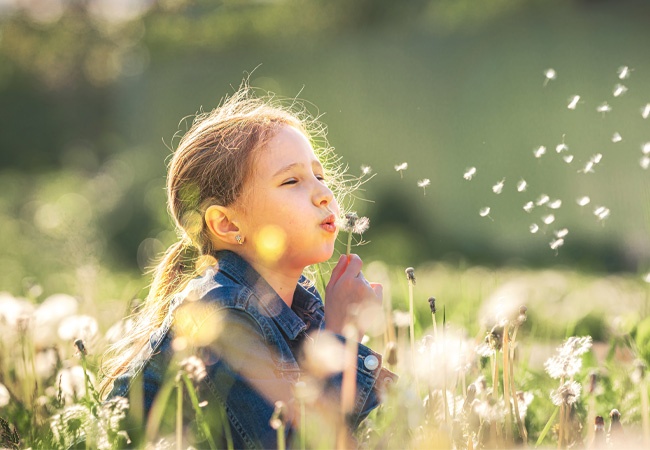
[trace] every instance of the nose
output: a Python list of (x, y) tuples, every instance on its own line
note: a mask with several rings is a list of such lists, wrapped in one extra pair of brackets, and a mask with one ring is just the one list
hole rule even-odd
[(315, 191), (313, 201), (316, 206), (326, 206), (334, 201), (334, 196), (331, 190), (325, 185), (319, 182)]

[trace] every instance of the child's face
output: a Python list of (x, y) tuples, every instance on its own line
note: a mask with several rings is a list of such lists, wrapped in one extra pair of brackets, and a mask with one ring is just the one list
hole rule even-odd
[(328, 260), (332, 256), (338, 231), (335, 222), (339, 214), (339, 207), (332, 193), (323, 181), (324, 171), (305, 135), (293, 127), (285, 126), (278, 133), (265, 147), (259, 150), (251, 175), (244, 188), (244, 192), (240, 199), (238, 225), (246, 240), (242, 252), (250, 261), (300, 273), (306, 266)]

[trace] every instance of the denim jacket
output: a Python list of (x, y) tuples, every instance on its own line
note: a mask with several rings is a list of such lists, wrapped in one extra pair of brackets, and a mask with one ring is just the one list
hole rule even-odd
[[(192, 280), (184, 291), (173, 298), (169, 312), (162, 325), (150, 338), (149, 343), (123, 374), (116, 378), (108, 398), (143, 393), (142, 406), (144, 417), (148, 417), (154, 401), (169, 374), (178, 369), (171, 364), (174, 356), (173, 341), (178, 332), (177, 313), (182, 305), (191, 303), (195, 330), (203, 327), (220, 329), (215, 345), (203, 345), (198, 353), (205, 364), (207, 375), (201, 380), (198, 393), (208, 404), (205, 410), (211, 424), (213, 436), (230, 436), (235, 448), (277, 448), (277, 433), (269, 424), (276, 400), (292, 401), (294, 384), (307, 374), (301, 354), (305, 345), (317, 345), (324, 326), (323, 302), (315, 288), (309, 287), (303, 278), (298, 282), (291, 309), (252, 267), (234, 252), (222, 251), (216, 255), (218, 263), (201, 277)], [(379, 404), (381, 393), (386, 385), (394, 381), (396, 376), (381, 366), (382, 356), (358, 343), (355, 410), (346, 418), (352, 430)], [(335, 405), (340, 401), (342, 377), (341, 371), (328, 373), (321, 387), (327, 400)], [(290, 423), (286, 426), (286, 442), (291, 442), (294, 431)], [(225, 416), (230, 429), (224, 432)], [(343, 343), (344, 338), (336, 336)]]

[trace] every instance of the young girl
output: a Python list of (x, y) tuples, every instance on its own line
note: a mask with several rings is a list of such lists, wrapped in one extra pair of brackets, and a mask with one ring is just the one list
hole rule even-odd
[[(277, 431), (269, 423), (280, 400), (286, 405), (285, 440), (290, 443), (299, 424), (298, 404), (304, 405), (305, 396), (296, 401), (296, 384), (316, 394), (315, 409), (330, 405), (334, 417), (341, 410), (343, 353), (318, 353), (319, 347), (347, 342), (340, 334), (351, 316), (349, 307), (368, 301), (381, 302), (381, 285), (368, 283), (361, 272), (362, 262), (358, 255), (340, 256), (325, 290), (325, 304), (303, 273), (308, 266), (328, 261), (333, 255), (341, 211), (330, 186), (336, 186), (340, 172), (327, 166), (330, 149), (326, 145), (323, 127), (308, 131), (311, 122), (272, 101), (253, 97), (246, 85), (210, 113), (197, 118), (180, 142), (169, 165), (167, 185), (168, 206), (181, 239), (169, 248), (156, 270), (147, 300), (136, 314), (135, 326), (112, 350), (105, 363), (102, 390), (109, 398), (130, 397), (129, 435), (136, 441), (147, 419), (171, 398), (168, 379), (180, 369), (176, 361), (187, 355), (199, 356), (201, 370), (191, 373), (213, 437), (221, 437), (220, 447), (229, 443), (236, 448), (277, 448)], [(353, 430), (378, 403), (382, 387), (395, 376), (382, 367), (380, 355), (357, 343), (356, 367), (356, 383), (345, 390), (355, 396), (345, 420)]]

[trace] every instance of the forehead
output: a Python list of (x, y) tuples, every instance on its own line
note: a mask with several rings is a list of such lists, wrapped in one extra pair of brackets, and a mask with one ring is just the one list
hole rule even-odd
[[(287, 165), (292, 164), (319, 165), (320, 163), (307, 136), (301, 131), (294, 127), (290, 126), (282, 126), (274, 137), (269, 140), (260, 150), (257, 155), (255, 166), (255, 171), (260, 171), (265, 172), (271, 175), (277, 170)], [(271, 173), (267, 172), (276, 169)]]

